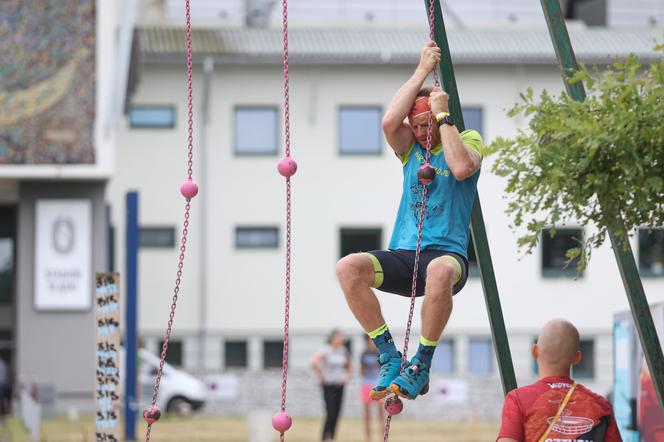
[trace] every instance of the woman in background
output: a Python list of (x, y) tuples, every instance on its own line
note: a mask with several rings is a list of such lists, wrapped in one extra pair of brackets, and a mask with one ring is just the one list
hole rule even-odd
[(322, 436), (323, 442), (330, 442), (334, 440), (338, 419), (340, 415), (344, 387), (352, 375), (351, 361), (349, 352), (345, 345), (346, 339), (342, 332), (334, 329), (330, 334), (326, 345), (321, 351), (314, 354), (311, 364), (322, 386), (326, 415)]

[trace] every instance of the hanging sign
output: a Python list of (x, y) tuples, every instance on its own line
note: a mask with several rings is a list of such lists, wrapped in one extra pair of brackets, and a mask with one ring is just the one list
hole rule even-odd
[(95, 423), (95, 442), (117, 442), (121, 441), (119, 427), (121, 407), (120, 395), (120, 304), (119, 277), (118, 273), (96, 273), (95, 306), (96, 352), (95, 357), (96, 378), (95, 387), (95, 404), (96, 408)]
[(36, 201), (35, 270), (35, 307), (39, 310), (88, 310), (91, 306), (91, 291), (92, 203), (88, 199), (41, 199)]

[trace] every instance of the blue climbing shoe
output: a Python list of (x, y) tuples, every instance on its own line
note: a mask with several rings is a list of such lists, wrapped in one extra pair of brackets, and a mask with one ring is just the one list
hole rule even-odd
[(378, 359), (380, 366), (379, 379), (377, 383), (370, 392), (370, 396), (372, 400), (380, 400), (392, 393), (389, 388), (390, 386), (400, 373), (401, 369), (402, 353), (397, 353), (396, 355), (388, 353), (381, 353)]
[(390, 390), (395, 394), (404, 398), (412, 400), (419, 395), (423, 395), (427, 393), (429, 388), (429, 367), (421, 362), (417, 358), (413, 358), (411, 362), (404, 371), (394, 380), (390, 386)]

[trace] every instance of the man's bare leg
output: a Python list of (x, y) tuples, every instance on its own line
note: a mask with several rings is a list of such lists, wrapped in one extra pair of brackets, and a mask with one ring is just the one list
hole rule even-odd
[(421, 310), (422, 320), (422, 335), (427, 341), (437, 342), (440, 338), (452, 312), (452, 290), (454, 283), (458, 275), (458, 271), (447, 257), (440, 257), (431, 261), (427, 268), (427, 283), (425, 289), (425, 295)]
[(439, 339), (449, 319), (452, 309), (452, 288), (459, 274), (460, 267), (448, 257), (440, 257), (431, 261), (427, 267), (427, 282), (425, 288), (425, 297), (422, 307), (422, 332), (417, 352), (412, 360), (413, 364), (398, 377), (390, 387), (391, 391), (400, 396), (410, 399), (414, 399), (421, 394), (426, 394), (429, 387), (429, 374), (432, 358)]
[(374, 400), (382, 399), (390, 393), (389, 386), (398, 375), (401, 367), (401, 356), (396, 347), (382, 315), (380, 305), (376, 296), (371, 289), (374, 283), (376, 271), (370, 255), (363, 253), (347, 255), (337, 263), (337, 274), (348, 304), (355, 317), (376, 345), (380, 354), (379, 361), (381, 366), (380, 375), (377, 383), (370, 392), (370, 397)]
[(347, 256), (338, 261), (336, 268), (338, 278), (348, 304), (352, 312), (364, 330), (368, 333), (380, 327), (385, 323), (378, 300), (371, 288), (375, 279), (373, 264), (367, 254), (363, 253), (355, 253)]

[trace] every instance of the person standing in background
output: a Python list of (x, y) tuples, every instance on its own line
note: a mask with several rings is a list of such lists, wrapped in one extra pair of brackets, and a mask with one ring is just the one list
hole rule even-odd
[(4, 425), (6, 416), (9, 414), (10, 408), (10, 389), (9, 372), (8, 367), (6, 363), (2, 357), (0, 357), (0, 424)]
[(365, 442), (371, 442), (371, 412), (372, 404), (374, 404), (376, 409), (379, 424), (379, 428), (384, 425), (385, 419), (384, 400), (372, 401), (370, 394), (371, 391), (378, 381), (380, 372), (379, 353), (375, 344), (369, 336), (365, 334), (365, 339), (366, 347), (360, 358), (360, 370), (362, 378), (362, 383), (360, 392), (362, 401), (364, 406), (364, 418)]
[(312, 357), (311, 365), (322, 386), (326, 412), (326, 416), (322, 434), (322, 441), (329, 442), (334, 441), (338, 419), (340, 415), (344, 388), (352, 376), (352, 366), (349, 352), (345, 345), (346, 339), (343, 333), (338, 330), (334, 330), (330, 333), (326, 346)]
[(582, 357), (579, 332), (572, 323), (564, 319), (555, 319), (546, 323), (541, 330), (537, 341), (532, 347), (532, 354), (538, 365), (539, 378), (537, 382), (510, 391), (504, 401), (501, 427), (496, 442), (576, 441), (593, 442), (622, 442), (611, 405), (606, 399), (574, 381), (570, 376), (572, 366), (580, 362)]

